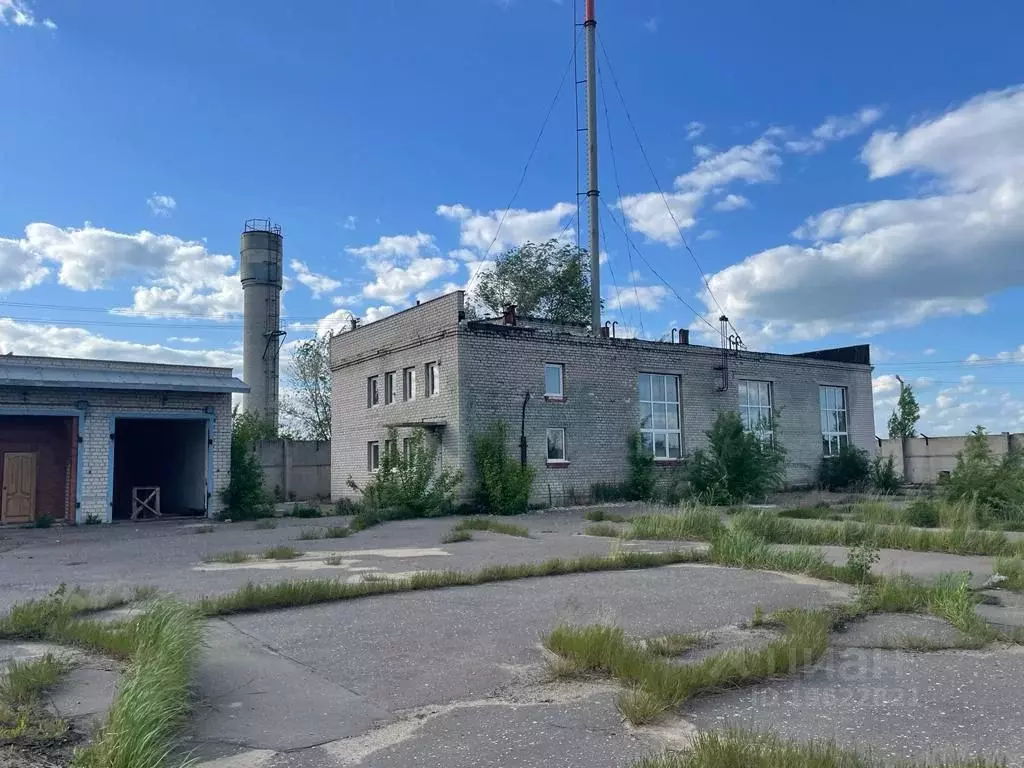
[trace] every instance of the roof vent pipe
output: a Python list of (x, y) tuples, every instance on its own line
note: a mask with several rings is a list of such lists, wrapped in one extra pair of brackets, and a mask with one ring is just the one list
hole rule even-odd
[(503, 317), (503, 324), (509, 326), (517, 326), (517, 312), (516, 314), (517, 306), (514, 304), (509, 304), (504, 308)]
[(676, 339), (677, 329), (672, 327), (671, 332), (671, 339), (672, 343), (676, 343)]
[(689, 345), (689, 329), (680, 329), (678, 332), (678, 344)]

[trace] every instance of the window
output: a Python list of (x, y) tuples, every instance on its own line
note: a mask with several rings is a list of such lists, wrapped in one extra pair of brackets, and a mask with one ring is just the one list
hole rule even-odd
[(438, 395), (439, 391), (439, 375), (438, 364), (436, 363), (427, 363), (425, 366), (426, 396), (430, 397)]
[(547, 463), (562, 463), (567, 461), (565, 447), (565, 432), (563, 428), (548, 428), (546, 432), (547, 438)]
[(415, 399), (416, 391), (416, 369), (413, 367), (403, 369), (403, 399), (406, 401), (411, 401)]
[(384, 441), (384, 450), (386, 456), (393, 460), (397, 457), (397, 441), (388, 439)]
[(403, 438), (403, 455), (404, 461), (407, 466), (411, 465), (413, 450), (413, 438), (405, 437), (407, 438)]
[(739, 380), (739, 403), (740, 415), (746, 430), (757, 435), (762, 440), (771, 441), (773, 434), (772, 387), (770, 382), (764, 381), (757, 381)]
[(384, 401), (386, 405), (391, 404), (395, 401), (395, 372), (389, 372), (384, 374)]
[(681, 458), (681, 441), (678, 376), (671, 375), (642, 373), (639, 377), (639, 401), (640, 431), (643, 448), (657, 460), (676, 459)]
[(373, 407), (379, 405), (379, 394), (378, 377), (375, 376), (368, 379), (367, 392), (367, 407)]
[(380, 458), (379, 447), (379, 443), (376, 441), (372, 441), (367, 443), (367, 461), (368, 471), (374, 472), (378, 470)]
[(822, 439), (823, 452), (825, 456), (836, 456), (849, 445), (849, 440), (847, 420), (847, 403), (845, 387), (823, 386), (819, 388)]
[(544, 367), (545, 385), (545, 398), (564, 398), (563, 383), (564, 366), (561, 364), (546, 363)]

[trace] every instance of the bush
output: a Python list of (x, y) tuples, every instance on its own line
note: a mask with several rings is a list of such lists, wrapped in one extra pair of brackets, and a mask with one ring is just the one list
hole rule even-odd
[(295, 503), (292, 510), (284, 513), (284, 516), (305, 519), (309, 519), (322, 517), (321, 511), (316, 507)]
[(273, 428), (264, 422), (253, 412), (239, 413), (237, 407), (233, 414), (231, 447), (230, 480), (228, 486), (220, 492), (224, 507), (220, 516), (234, 520), (253, 520), (272, 516), (274, 511), (270, 497), (263, 488), (263, 469), (253, 450), (255, 440), (273, 437)]
[(438, 467), (435, 450), (426, 445), (423, 429), (416, 430), (409, 439), (408, 450), (401, 454), (397, 449), (397, 431), (391, 428), (386, 445), (392, 447), (382, 453), (379, 469), (373, 479), (362, 489), (349, 479), (349, 486), (362, 492), (364, 509), (352, 520), (352, 530), (359, 530), (384, 521), (439, 516), (452, 512), (454, 492), (462, 479), (461, 471)]
[(919, 499), (908, 505), (904, 511), (903, 515), (903, 519), (906, 524), (914, 527), (929, 528), (936, 528), (939, 524), (939, 507), (935, 502), (927, 500)]
[(52, 527), (55, 521), (55, 519), (51, 516), (45, 514), (36, 518), (34, 522), (34, 527), (44, 529)]
[(485, 433), (475, 438), (474, 457), (478, 484), (476, 495), (479, 506), (488, 513), (496, 515), (508, 515), (526, 512), (534, 475), (534, 469), (512, 460), (507, 451), (507, 430), (503, 421), (498, 421)]
[(876, 455), (871, 464), (871, 482), (875, 489), (884, 492), (891, 493), (900, 489), (900, 476), (896, 471), (894, 457), (890, 455), (883, 460), (881, 457)]
[(984, 427), (978, 426), (966, 439), (964, 449), (957, 455), (957, 463), (946, 485), (946, 496), (952, 502), (974, 501), (978, 506), (982, 516), (989, 516), (999, 521), (1015, 521), (1024, 518), (1024, 453), (1014, 447), (1001, 459), (996, 459), (992, 454)]
[(653, 455), (646, 452), (643, 448), (641, 435), (635, 431), (629, 436), (628, 445), (628, 459), (630, 471), (626, 486), (629, 500), (650, 500), (654, 494), (656, 480)]
[(740, 415), (734, 411), (722, 411), (718, 415), (711, 429), (707, 433), (709, 448), (696, 450), (687, 468), (687, 475), (691, 488), (704, 502), (712, 504), (728, 504), (763, 498), (770, 491), (779, 487), (785, 478), (785, 450), (775, 441), (763, 440), (753, 433), (745, 430)]
[(631, 493), (631, 484), (627, 481), (622, 483), (594, 483), (591, 487), (591, 497), (593, 503), (604, 503), (628, 501), (632, 500)]
[(867, 451), (851, 446), (847, 446), (841, 449), (839, 456), (823, 457), (819, 471), (819, 482), (822, 487), (829, 490), (834, 490), (866, 487), (871, 478), (871, 463)]

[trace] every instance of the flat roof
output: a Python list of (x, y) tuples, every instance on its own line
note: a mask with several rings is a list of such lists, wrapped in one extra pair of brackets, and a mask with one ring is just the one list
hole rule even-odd
[(62, 358), (23, 357), (7, 355), (0, 357), (0, 387), (28, 387), (58, 389), (94, 389), (140, 391), (162, 391), (212, 393), (248, 393), (250, 387), (231, 374), (231, 369), (194, 366), (166, 365), (118, 361), (78, 360)]

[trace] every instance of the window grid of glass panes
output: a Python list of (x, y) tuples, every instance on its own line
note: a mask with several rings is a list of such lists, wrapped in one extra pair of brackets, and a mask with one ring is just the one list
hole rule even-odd
[(769, 441), (773, 438), (772, 387), (769, 381), (739, 380), (739, 397), (740, 415), (746, 430), (757, 435), (760, 439)]
[(823, 452), (825, 456), (837, 456), (849, 443), (847, 416), (847, 402), (846, 391), (845, 387), (823, 386), (819, 390), (820, 398), (821, 427)]
[(639, 377), (639, 386), (640, 432), (643, 448), (656, 459), (679, 459), (681, 455), (681, 439), (678, 376), (672, 375), (642, 373)]

